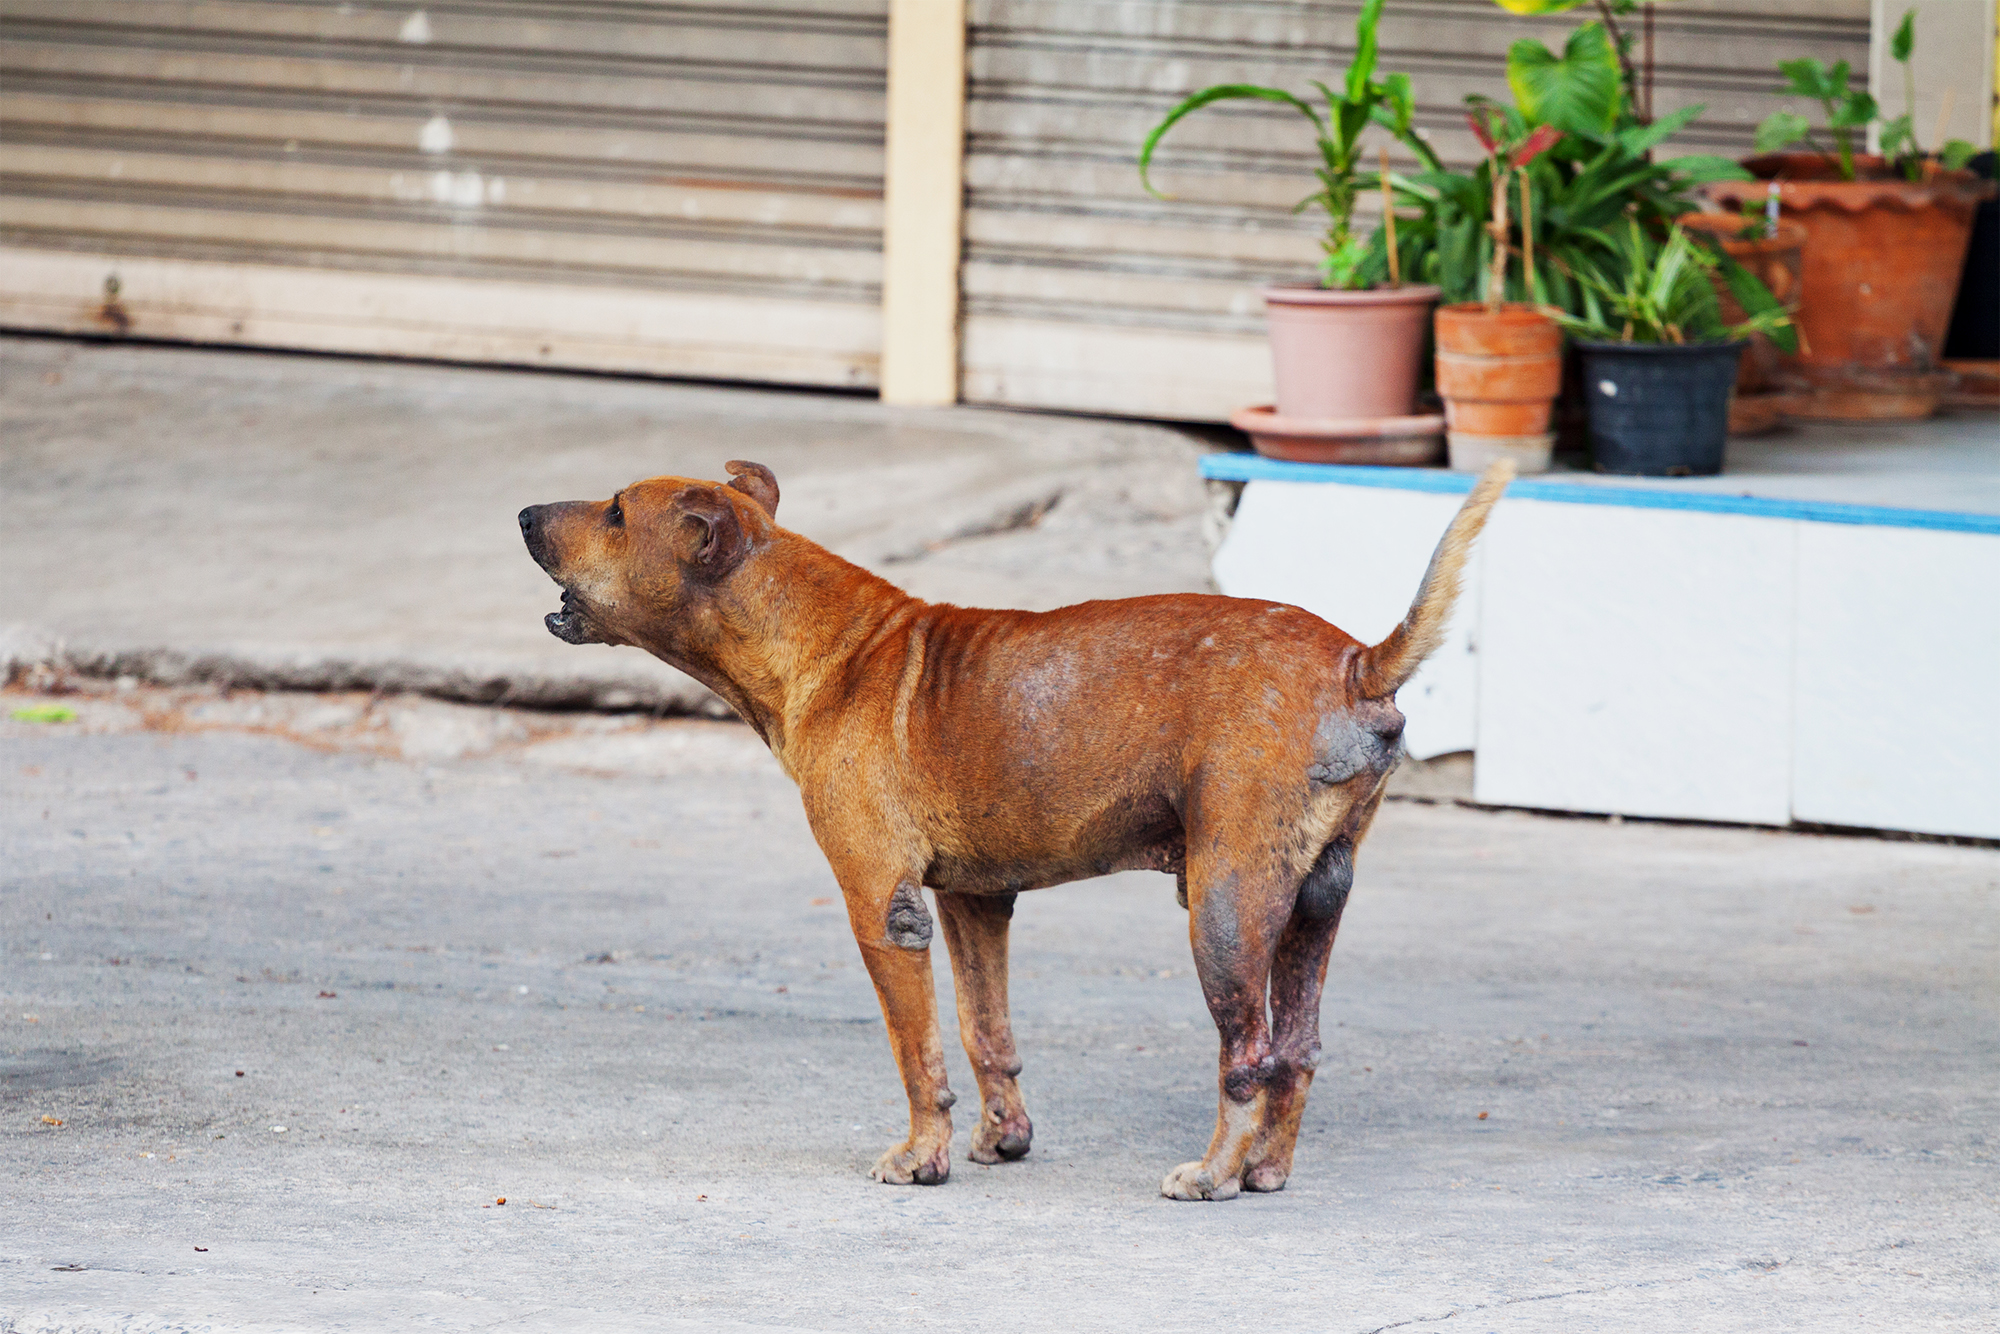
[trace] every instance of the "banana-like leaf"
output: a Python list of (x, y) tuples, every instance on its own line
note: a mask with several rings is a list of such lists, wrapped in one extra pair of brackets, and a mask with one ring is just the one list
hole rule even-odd
[(1633, 126), (1619, 131), (1617, 137), (1619, 147), (1624, 151), (1635, 156), (1642, 155), (1684, 128), (1705, 111), (1705, 104), (1694, 104), (1666, 115), (1645, 126)]
[(1510, 47), (1507, 65), (1508, 83), (1522, 112), (1530, 119), (1573, 133), (1601, 139), (1615, 127), (1622, 101), (1621, 70), (1616, 52), (1599, 23), (1584, 23), (1571, 34), (1559, 58), (1540, 42), (1522, 38)]
[(1235, 84), (1213, 86), (1191, 95), (1175, 106), (1147, 137), (1139, 157), (1138, 168), (1144, 187), (1156, 197), (1165, 198), (1150, 184), (1149, 169), (1152, 156), (1163, 135), (1178, 121), (1195, 110), (1219, 101), (1234, 99), (1259, 99), (1292, 106), (1308, 118), (1321, 138), (1326, 136), (1326, 128), (1319, 115), (1311, 106), (1287, 91), (1258, 85)]

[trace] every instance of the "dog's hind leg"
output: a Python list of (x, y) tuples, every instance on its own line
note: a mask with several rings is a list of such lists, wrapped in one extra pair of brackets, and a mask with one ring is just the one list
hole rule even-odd
[(1021, 1158), (1029, 1152), (1033, 1132), (1016, 1079), (1022, 1069), (1013, 1038), (1008, 1009), (1008, 937), (1015, 896), (938, 893), (935, 899), (952, 962), (962, 1040), (979, 1085), (981, 1108), (968, 1156), (971, 1161), (987, 1164)]
[(1242, 1176), (1243, 1189), (1268, 1192), (1282, 1189), (1289, 1176), (1302, 1116), (1320, 1053), (1318, 1025), (1321, 992), (1339, 920), (1337, 910), (1332, 917), (1310, 918), (1295, 912), (1280, 940), (1272, 968), (1270, 987), (1272, 1019), (1271, 1070), (1261, 1124)]
[(1291, 875), (1283, 867), (1226, 868), (1193, 850), (1197, 840), (1191, 829), (1189, 867), (1190, 931), (1197, 973), (1220, 1037), (1218, 1122), (1204, 1158), (1175, 1167), (1162, 1182), (1162, 1194), (1178, 1200), (1229, 1199), (1239, 1193), (1247, 1158), (1263, 1124), (1273, 1066), (1266, 1000), (1274, 951), (1291, 909)]
[(1320, 1002), (1330, 956), (1353, 877), (1355, 846), (1365, 834), (1382, 799), (1379, 785), (1374, 795), (1349, 817), (1341, 834), (1327, 844), (1302, 881), (1292, 914), (1278, 943), (1270, 978), (1272, 1072), (1267, 1088), (1264, 1118), (1243, 1174), (1243, 1189), (1268, 1192), (1282, 1189), (1289, 1176), (1303, 1113), (1320, 1054), (1319, 1033)]

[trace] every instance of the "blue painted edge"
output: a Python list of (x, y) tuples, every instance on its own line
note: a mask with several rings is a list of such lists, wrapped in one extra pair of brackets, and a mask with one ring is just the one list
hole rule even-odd
[[(1911, 509), (1830, 502), (1557, 482), (1524, 478), (1511, 483), (1507, 495), (1513, 498), (1561, 503), (1688, 511), (1854, 525), (1881, 526), (2000, 535), (2000, 515)], [(1323, 483), (1452, 494), (1468, 492), (1475, 478), (1470, 474), (1434, 469), (1315, 464), (1276, 460), (1253, 454), (1217, 453), (1202, 457), (1199, 474), (1206, 479), (1239, 481), (1270, 480)]]

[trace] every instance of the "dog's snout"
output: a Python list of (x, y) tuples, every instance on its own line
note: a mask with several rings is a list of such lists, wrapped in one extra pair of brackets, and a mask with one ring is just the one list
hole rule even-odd
[(517, 517), (525, 547), (533, 560), (547, 571), (554, 573), (550, 565), (548, 512), (552, 507), (548, 505), (531, 505), (520, 510)]

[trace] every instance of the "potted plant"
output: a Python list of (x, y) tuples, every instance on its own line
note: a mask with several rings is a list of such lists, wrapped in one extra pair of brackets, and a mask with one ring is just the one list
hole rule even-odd
[(1748, 335), (1764, 331), (1785, 338), (1791, 321), (1782, 308), (1771, 302), (1742, 322), (1726, 324), (1712, 275), (1721, 263), (1718, 253), (1696, 242), (1688, 229), (1674, 224), (1661, 244), (1649, 237), (1634, 215), (1614, 238), (1624, 278), (1616, 288), (1591, 280), (1603, 314), (1584, 318), (1550, 305), (1545, 313), (1579, 340), (1593, 457), (1600, 472), (1647, 475), (1711, 475), (1721, 471), (1731, 395)]
[[(1276, 384), (1276, 419), (1266, 410), (1250, 410), (1265, 419), (1248, 424), (1263, 449), (1271, 439), (1325, 439), (1330, 447), (1318, 456), (1340, 461), (1427, 462), (1435, 451), (1439, 420), (1415, 415), (1428, 315), (1439, 293), (1435, 286), (1402, 283), (1366, 270), (1367, 243), (1355, 234), (1352, 217), (1361, 192), (1381, 179), (1362, 167), (1363, 136), (1371, 126), (1380, 126), (1424, 156), (1430, 152), (1412, 131), (1413, 99), (1409, 75), (1391, 72), (1376, 80), (1377, 30), (1385, 0), (1365, 0), (1356, 24), (1356, 54), (1338, 89), (1314, 81), (1327, 106), (1324, 117), (1312, 104), (1286, 90), (1251, 84), (1216, 85), (1194, 93), (1175, 106), (1147, 136), (1138, 159), (1141, 181), (1158, 197), (1149, 176), (1153, 155), (1166, 132), (1187, 114), (1228, 99), (1257, 99), (1292, 107), (1311, 122), (1320, 151), (1319, 189), (1297, 206), (1322, 208), (1328, 218), (1318, 281), (1276, 285), (1265, 289)], [(1341, 449), (1341, 441), (1361, 442), (1361, 449)]]
[[(1514, 106), (1471, 98), (1475, 133), (1491, 146), (1485, 160), (1473, 172), (1448, 171), (1431, 158), (1425, 170), (1392, 179), (1398, 200), (1417, 214), (1397, 228), (1395, 243), (1400, 271), (1440, 286), (1446, 307), (1439, 312), (1440, 390), (1448, 402), (1456, 466), (1472, 467), (1492, 452), (1509, 452), (1523, 469), (1548, 465), (1550, 378), (1558, 376), (1561, 336), (1539, 313), (1547, 305), (1590, 319), (1603, 315), (1598, 288), (1620, 285), (1619, 252), (1611, 237), (1629, 210), (1655, 235), (1695, 204), (1697, 188), (1716, 179), (1750, 179), (1743, 167), (1713, 155), (1655, 157), (1655, 149), (1703, 112), (1699, 104), (1644, 123), (1633, 109), (1633, 76), (1615, 39), (1596, 21), (1572, 30), (1559, 55), (1534, 39), (1517, 40), (1509, 49), (1507, 73)], [(1387, 272), (1389, 237), (1378, 232), (1364, 261), (1364, 274)], [(1516, 436), (1499, 415), (1470, 408), (1475, 401), (1514, 404)], [(1517, 154), (1543, 130), (1560, 134), (1540, 152)], [(1497, 277), (1500, 311), (1478, 314), (1492, 298)]]
[[(1787, 413), (1823, 419), (1916, 418), (1931, 415), (1950, 382), (1937, 365), (1966, 254), (1976, 204), (1993, 186), (1962, 169), (1975, 150), (1962, 140), (1948, 141), (1933, 151), (1922, 148), (1907, 107), (1913, 104), (1914, 15), (1907, 12), (1889, 47), (1904, 72), (1905, 114), (1885, 120), (1871, 94), (1849, 87), (1849, 65), (1802, 59), (1779, 62), (1789, 93), (1821, 104), (1825, 136), (1795, 112), (1776, 112), (1758, 130), (1758, 154), (1743, 163), (1756, 181), (1711, 184), (1710, 195), (1728, 207), (1754, 203), (1775, 189), (1785, 215), (1804, 226), (1808, 234), (1801, 275), (1801, 352), (1784, 367), (1799, 389)], [(1881, 154), (1859, 153), (1857, 136), (1879, 121)]]
[[(1739, 214), (1714, 212), (1688, 213), (1677, 219), (1681, 225), (1700, 234), (1757, 277), (1796, 324), (1800, 307), (1799, 293), (1807, 233), (1801, 224), (1778, 216), (1776, 209), (1759, 208)], [(1753, 333), (1738, 374), (1738, 395), (1770, 393), (1777, 388), (1780, 351), (1767, 333)], [(1713, 274), (1724, 322), (1735, 323), (1749, 317), (1718, 274)]]
[[(1445, 403), (1449, 465), (1459, 471), (1481, 471), (1498, 457), (1509, 457), (1519, 472), (1546, 472), (1552, 453), (1551, 413), (1562, 379), (1562, 339), (1559, 329), (1534, 304), (1505, 301), (1509, 255), (1509, 186), (1514, 175), (1562, 138), (1562, 132), (1546, 124), (1531, 129), (1490, 105), (1482, 105), (1467, 119), (1488, 157), (1484, 169), (1490, 191), (1488, 269), (1484, 301), (1453, 303), (1435, 313), (1437, 388)], [(1524, 284), (1534, 289), (1533, 223), (1524, 217), (1521, 231)], [(1532, 193), (1523, 174), (1522, 209), (1532, 211)]]
[[(1731, 160), (1708, 154), (1655, 157), (1655, 150), (1703, 113), (1700, 104), (1642, 123), (1630, 104), (1617, 48), (1600, 24), (1587, 21), (1570, 34), (1560, 55), (1533, 39), (1517, 40), (1508, 51), (1507, 78), (1515, 103), (1509, 108), (1480, 97), (1467, 99), (1495, 142), (1518, 144), (1543, 125), (1562, 132), (1559, 140), (1518, 168), (1516, 195), (1527, 193), (1522, 206), (1510, 209), (1508, 232), (1497, 241), (1491, 229), (1494, 161), (1492, 153), (1471, 173), (1446, 170), (1424, 149), (1425, 170), (1391, 177), (1398, 202), (1418, 215), (1396, 228), (1400, 272), (1440, 286), (1444, 302), (1480, 301), (1487, 294), (1496, 242), (1521, 262), (1506, 271), (1504, 300), (1555, 305), (1579, 315), (1590, 313), (1595, 291), (1588, 279), (1615, 280), (1616, 248), (1610, 238), (1629, 208), (1650, 231), (1661, 234), (1672, 219), (1697, 207), (1700, 188), (1720, 180), (1752, 181), (1749, 172)], [(1388, 272), (1387, 235), (1376, 233), (1363, 260), (1364, 279)]]

